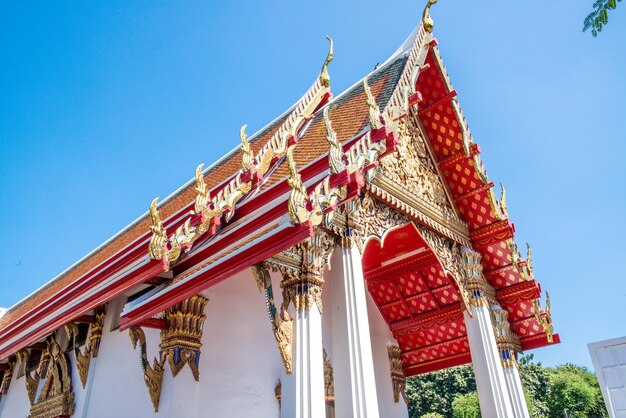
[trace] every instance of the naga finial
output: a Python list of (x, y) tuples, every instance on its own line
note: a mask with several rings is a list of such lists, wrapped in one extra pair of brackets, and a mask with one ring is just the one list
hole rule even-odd
[(329, 115), (329, 105), (323, 109), (323, 118), (325, 125), (327, 134), (326, 139), (330, 145), (329, 158), (329, 165), (332, 173), (338, 173), (345, 170), (346, 166), (343, 160), (343, 149), (340, 142), (338, 141), (336, 132), (333, 130)]
[(367, 97), (367, 101), (369, 108), (369, 122), (371, 129), (378, 129), (382, 127), (381, 116), (380, 110), (372, 93), (368, 83), (367, 75), (363, 80), (363, 86)]
[(550, 296), (548, 292), (546, 290), (546, 307), (545, 311), (549, 314), (551, 313), (551, 307)]
[(307, 191), (298, 172), (293, 155), (293, 151), (296, 146), (292, 146), (287, 149), (285, 157), (288, 165), (289, 175), (288, 183), (292, 190), (288, 202), (288, 206), (291, 219), (294, 224), (300, 224), (304, 222), (308, 219), (308, 210), (306, 209), (307, 195)]
[(503, 184), (501, 182), (501, 193), (500, 206), (504, 215), (508, 217), (508, 209), (506, 199), (506, 190)]
[(327, 35), (326, 37), (329, 41), (330, 45), (329, 46), (329, 51), (327, 55), (326, 59), (322, 67), (319, 79), (323, 86), (328, 88), (330, 85), (330, 77), (328, 71), (328, 65), (333, 59), (334, 54), (333, 49), (333, 41), (331, 37)]
[(158, 208), (157, 210), (158, 197), (151, 202), (150, 209), (151, 223), (150, 230), (153, 234), (150, 240), (149, 249), (149, 254), (152, 259), (157, 260), (162, 259), (165, 254), (165, 250), (164, 247), (167, 241), (167, 234), (159, 215)]
[(247, 127), (245, 123), (240, 130), (241, 145), (242, 155), (243, 153), (242, 166), (243, 170), (246, 171), (253, 167), (254, 157), (250, 145), (245, 132)]
[(424, 10), (422, 18), (422, 22), (425, 30), (429, 33), (432, 33), (434, 26), (434, 22), (433, 20), (430, 16), (430, 10), (431, 6), (437, 3), (437, 0), (428, 0), (428, 2)]
[(527, 264), (528, 268), (532, 275), (533, 270), (532, 253), (532, 252), (530, 244), (526, 243), (527, 249)]
[(196, 196), (194, 208), (195, 213), (198, 214), (202, 212), (207, 208), (210, 201), (210, 195), (202, 173), (203, 168), (203, 164), (199, 164), (196, 169), (195, 175), (196, 187)]

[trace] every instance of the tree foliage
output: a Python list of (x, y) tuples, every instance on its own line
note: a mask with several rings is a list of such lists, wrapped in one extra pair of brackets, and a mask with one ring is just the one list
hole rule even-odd
[[(569, 364), (553, 368), (546, 368), (534, 360), (532, 355), (520, 357), (519, 364), (521, 378), (527, 403), (532, 418), (562, 418), (566, 412), (572, 417), (597, 417), (608, 416), (596, 377), (585, 368)], [(464, 417), (472, 418), (480, 416), (480, 412), (474, 375), (471, 365), (467, 365), (408, 378), (406, 392), (409, 403), (409, 414), (411, 418), (451, 418)]]
[(479, 401), (477, 392), (472, 392), (462, 395), (456, 396), (452, 402), (452, 414), (453, 418), (479, 418), (481, 417)]
[(591, 28), (591, 33), (595, 38), (603, 28), (608, 22), (609, 11), (616, 9), (618, 1), (621, 2), (622, 0), (596, 0), (593, 6), (594, 10), (584, 19), (583, 33), (584, 32)]

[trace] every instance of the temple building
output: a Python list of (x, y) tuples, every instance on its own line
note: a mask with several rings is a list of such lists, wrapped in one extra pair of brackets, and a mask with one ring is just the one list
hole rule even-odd
[(333, 40), (319, 76), (295, 105), (250, 138), (242, 127), (239, 146), (205, 169), (200, 163), (193, 179), (168, 198), (151, 202), (147, 213), (57, 277), (8, 310), (0, 319), (0, 418), (101, 417), (342, 417), (407, 418), (406, 377), (472, 362), (483, 417), (529, 418), (517, 366), (518, 353), (560, 342), (553, 330), (548, 297), (542, 308), (540, 286), (533, 274), (531, 252), (523, 259), (514, 240), (515, 229), (508, 216), (504, 188), (497, 198), (442, 61), (433, 30), (429, 1), (418, 27), (389, 59), (341, 94), (332, 95), (328, 66), (333, 58)]

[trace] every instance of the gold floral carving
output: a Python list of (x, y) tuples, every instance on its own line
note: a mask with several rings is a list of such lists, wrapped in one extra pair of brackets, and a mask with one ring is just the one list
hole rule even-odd
[(292, 357), (293, 335), (293, 321), (284, 305), (280, 307), (280, 313), (276, 308), (274, 300), (271, 278), (266, 264), (258, 264), (252, 267), (252, 271), (260, 291), (265, 294), (266, 305), (272, 328), (275, 339), (278, 345), (279, 351), (287, 374), (292, 374)]
[(7, 394), (11, 383), (16, 362), (14, 358), (11, 358), (8, 363), (8, 369), (4, 371), (2, 379), (0, 383), (0, 395), (4, 395)]
[(295, 274), (284, 276), (280, 284), (283, 294), (283, 301), (282, 308), (286, 310), (292, 302), (297, 310), (310, 310), (313, 305), (316, 305), (321, 314), (323, 310), (321, 295), (324, 281), (323, 276), (324, 269), (328, 264), (329, 259), (336, 244), (335, 237), (325, 231), (320, 229), (311, 237), (296, 246), (301, 255), (302, 263), (299, 274)]
[(390, 345), (388, 348), (388, 353), (394, 398), (394, 402), (398, 403), (401, 395), (406, 403), (408, 403), (405, 392), (406, 382), (406, 378), (403, 371), (403, 366), (401, 356), (401, 351), (399, 347), (395, 345)]
[(158, 360), (155, 356), (152, 367), (148, 360), (147, 353), (145, 332), (139, 327), (129, 327), (129, 334), (134, 350), (139, 343), (141, 356), (140, 358), (142, 367), (144, 374), (144, 383), (148, 389), (150, 398), (155, 412), (158, 412), (164, 369), (164, 360)]
[(198, 367), (202, 344), (203, 325), (206, 319), (204, 312), (208, 299), (200, 295), (196, 295), (166, 310), (164, 316), (166, 323), (166, 328), (161, 331), (161, 362), (168, 361), (173, 376), (175, 377), (186, 364), (188, 364), (196, 381), (199, 381), (199, 372)]
[(102, 336), (102, 331), (106, 312), (104, 306), (95, 309), (94, 318), (94, 322), (90, 324), (87, 345), (84, 351), (81, 351), (78, 341), (79, 336), (78, 331), (78, 326), (73, 323), (66, 324), (65, 329), (69, 338), (73, 340), (73, 345), (77, 368), (83, 389), (86, 385), (86, 382), (90, 365), (91, 359), (98, 356), (100, 343)]
[(328, 357), (326, 350), (323, 350), (324, 372), (325, 396), (326, 402), (331, 402), (335, 400), (334, 395), (334, 373), (332, 365)]
[(353, 220), (359, 227), (353, 231), (352, 237), (360, 250), (362, 252), (369, 239), (375, 239), (382, 240), (385, 234), (392, 229), (406, 225), (410, 222), (409, 218), (405, 215), (398, 212), (381, 202), (372, 198), (366, 194), (363, 199), (359, 209), (351, 215)]
[[(43, 386), (36, 401), (31, 404), (30, 413), (29, 418), (49, 418), (61, 416), (71, 416), (74, 412), (74, 395), (72, 387), (70, 366), (67, 356), (60, 348), (53, 336), (47, 342), (47, 347), (42, 355), (39, 369), (36, 373), (37, 376), (46, 376)], [(31, 380), (31, 392), (29, 392), (29, 398), (37, 389)], [(37, 387), (39, 378), (37, 377)]]
[(496, 341), (500, 354), (500, 356), (503, 367), (508, 368), (517, 367), (517, 353), (521, 352), (521, 345), (518, 337), (511, 329), (508, 317), (508, 312), (500, 307), (499, 305), (491, 305), (491, 313), (493, 321), (493, 325)]
[(381, 160), (381, 168), (378, 174), (392, 181), (385, 184), (393, 184), (430, 205), (447, 222), (461, 223), (456, 215), (450, 202), (446, 190), (419, 126), (412, 116), (404, 119), (397, 129), (399, 139), (397, 145), (397, 150), (393, 158), (385, 158)]

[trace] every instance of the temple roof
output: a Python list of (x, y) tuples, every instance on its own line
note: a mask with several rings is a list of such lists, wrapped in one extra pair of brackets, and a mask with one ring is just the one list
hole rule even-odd
[[(372, 107), (378, 107), (388, 116), (402, 107), (405, 115), (419, 120), (420, 131), (428, 141), (436, 169), (445, 186), (453, 210), (440, 223), (394, 196), (374, 181), (367, 185), (370, 194), (387, 205), (462, 245), (470, 246), (481, 254), (485, 277), (494, 288), (498, 300), (509, 313), (512, 328), (520, 337), (522, 348), (533, 348), (558, 342), (558, 335), (552, 336), (549, 308), (543, 311), (537, 301), (541, 291), (533, 275), (531, 261), (522, 260), (513, 238), (514, 228), (508, 217), (504, 195), (497, 200), (480, 158), (480, 149), (472, 138), (433, 38), (426, 19), (391, 58), (366, 77), (373, 97), (368, 99), (362, 79), (333, 99), (324, 73), (332, 54), (332, 47), (320, 77), (297, 103), (257, 133), (203, 171), (189, 182), (66, 271), (12, 307), (0, 320), (0, 360), (43, 337), (51, 331), (117, 296), (146, 284), (155, 285), (173, 260), (170, 285), (153, 288), (154, 292), (127, 306), (120, 323), (122, 327), (131, 326), (255, 263), (301, 241), (311, 228), (295, 220), (286, 199), (293, 185), (286, 180), (301, 176), (306, 194), (325, 181), (343, 182), (342, 187), (354, 181), (353, 174), (364, 177), (368, 167), (362, 166), (338, 179), (338, 173), (329, 174), (329, 147), (322, 109), (327, 109), (332, 126), (346, 154), (361, 146), (367, 154), (375, 150), (377, 141), (385, 142), (390, 153), (395, 149), (394, 116), (379, 118), (382, 126), (372, 125)], [(402, 341), (401, 335), (412, 341), (435, 312), (412, 311), (404, 295), (416, 301), (420, 294), (410, 294), (402, 289), (392, 298), (378, 290), (394, 281), (397, 275), (378, 276), (373, 268), (370, 292), (391, 329), (401, 330), (403, 334), (394, 334), (401, 345), (405, 369), (411, 374), (432, 370), (442, 364), (441, 358), (453, 358), (446, 351), (417, 354)], [(453, 293), (432, 306), (444, 307), (445, 321), (459, 321), (460, 304), (458, 296), (454, 299), (454, 286), (440, 266), (433, 274), (442, 277), (443, 289), (434, 285), (431, 290)], [(152, 253), (153, 249), (166, 252), (174, 238), (186, 239), (188, 234), (192, 239), (172, 259)], [(469, 354), (461, 343), (464, 336), (460, 333), (451, 366), (468, 360)], [(365, 158), (370, 168), (377, 165), (387, 152), (374, 153)], [(198, 211), (198, 200), (205, 185), (210, 205)], [(424, 279), (414, 276), (406, 283), (426, 287)], [(208, 228), (185, 233), (191, 223)], [(229, 269), (218, 268), (223, 260), (237, 266)], [(409, 93), (420, 98), (412, 103), (405, 95)], [(264, 240), (272, 240), (274, 246), (266, 247)], [(163, 244), (153, 245), (154, 239), (163, 239)], [(205, 219), (205, 213), (214, 213), (212, 219)], [(246, 155), (253, 160), (246, 168)], [(291, 164), (284, 163), (287, 156), (292, 158)], [(422, 202), (424, 208), (430, 211), (428, 202)], [(251, 151), (241, 152), (248, 143)]]
[[(5, 315), (0, 318), (0, 329), (41, 303), (43, 301), (71, 285), (75, 280), (89, 272), (128, 246), (138, 241), (149, 239), (150, 213), (146, 212), (111, 238), (56, 277), (8, 309)], [(353, 138), (366, 127), (368, 118), (366, 102), (362, 83), (358, 82), (331, 100), (329, 104), (332, 113), (333, 127), (341, 138)], [(397, 83), (406, 62), (406, 54), (397, 53), (383, 65), (374, 70), (369, 76), (372, 92), (381, 107), (386, 105)], [(326, 152), (325, 130), (320, 111), (306, 128), (294, 153), (295, 162), (302, 167)], [(203, 171), (204, 178), (209, 189), (215, 189), (234, 175), (241, 167), (241, 149), (238, 145)], [(164, 219), (192, 210), (196, 194), (193, 178), (160, 203), (158, 210)], [(276, 132), (288, 116), (295, 105), (250, 137), (249, 141), (253, 152), (257, 153)], [(267, 180), (263, 187), (265, 189), (289, 175), (285, 164), (280, 164), (276, 171)], [(232, 135), (234, 144), (239, 141)]]

